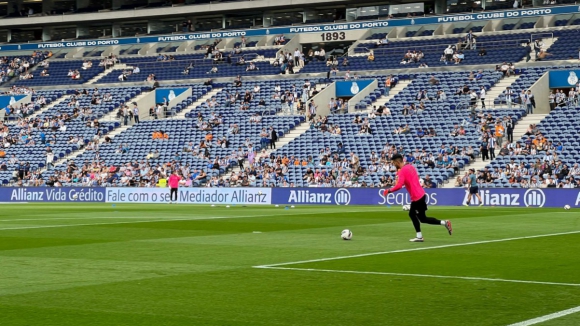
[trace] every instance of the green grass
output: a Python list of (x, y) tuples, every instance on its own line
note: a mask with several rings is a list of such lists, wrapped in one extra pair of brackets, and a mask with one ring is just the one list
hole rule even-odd
[[(408, 243), (415, 233), (406, 214), (398, 207), (338, 207), (300, 206), (294, 209), (267, 207), (217, 207), (184, 205), (72, 204), (24, 204), (0, 206), (0, 325), (364, 325), (454, 325), (477, 326), (507, 325), (580, 306), (580, 218), (575, 211), (544, 209), (469, 208), (430, 208), (430, 216), (453, 219), (455, 234), (450, 238), (443, 227), (423, 226), (426, 243)], [(547, 326), (580, 325), (580, 312), (542, 323)], [(354, 233), (353, 241), (340, 241), (340, 230), (350, 228)], [(523, 238), (554, 233), (570, 233), (545, 237)], [(272, 264), (283, 264), (275, 268), (253, 268)], [(508, 238), (522, 238), (509, 241), (489, 242)], [(440, 246), (424, 250), (407, 250)]]

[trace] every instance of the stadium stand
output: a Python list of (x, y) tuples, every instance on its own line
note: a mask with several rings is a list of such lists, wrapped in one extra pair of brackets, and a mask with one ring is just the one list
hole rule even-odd
[[(540, 188), (550, 187), (575, 188), (580, 178), (580, 169), (578, 165), (580, 157), (577, 149), (579, 145), (576, 135), (580, 132), (577, 127), (578, 117), (578, 107), (561, 106), (555, 109), (538, 124), (530, 125), (522, 138), (513, 143), (507, 143), (502, 146), (494, 160), (479, 172), (478, 179), (482, 186), (487, 187)], [(462, 183), (456, 183), (456, 186), (462, 186)]]
[[(518, 94), (536, 87), (539, 80), (555, 69), (572, 69), (578, 66), (560, 60), (578, 59), (579, 29), (574, 28), (577, 19), (569, 17), (553, 21), (555, 29), (533, 33), (536, 21), (528, 20), (499, 22), (491, 31), (488, 25), (461, 25), (450, 29), (454, 34), (433, 38), (437, 25), (401, 31), (386, 44), (378, 44), (390, 32), (383, 29), (372, 30), (346, 45), (348, 54), (333, 62), (328, 54), (317, 58), (310, 52), (296, 54), (294, 48), (315, 49), (311, 44), (297, 44), (294, 35), (239, 38), (207, 40), (192, 43), (183, 51), (180, 42), (173, 41), (148, 49), (137, 44), (120, 48), (96, 47), (81, 50), (82, 56), (59, 53), (48, 59), (49, 67), (35, 66), (48, 57), (47, 53), (19, 54), (4, 58), (1, 66), (6, 95), (31, 92), (31, 103), (3, 111), (4, 121), (0, 127), (3, 148), (0, 160), (0, 184), (5, 185), (72, 186), (154, 186), (167, 169), (179, 169), (187, 181), (186, 186), (250, 186), (283, 187), (289, 186), (380, 187), (391, 186), (396, 174), (388, 158), (394, 153), (403, 153), (408, 161), (417, 167), (425, 187), (463, 186), (462, 174), (467, 166), (479, 169), (479, 179), (483, 187), (573, 187), (580, 179), (578, 144), (578, 98), (575, 94), (549, 113), (539, 124), (530, 126), (521, 138), (498, 146), (495, 158), (482, 162), (482, 143), (495, 135), (497, 124), (528, 122), (531, 115), (540, 120), (543, 115), (528, 113)], [(126, 105), (160, 88), (190, 88), (192, 93), (173, 104), (159, 119), (149, 116), (124, 127), (123, 112)], [(376, 86), (364, 89), (356, 101), (341, 100), (341, 109), (326, 115), (328, 102), (317, 99), (337, 81), (377, 80)], [(525, 46), (541, 37), (554, 39), (541, 49), (548, 54), (538, 59), (550, 62), (550, 67), (525, 59), (534, 50)], [(29, 61), (28, 67), (10, 75), (14, 63)], [(476, 43), (466, 43), (466, 33), (469, 29), (476, 33)], [(507, 101), (505, 86), (514, 91), (513, 100)], [(402, 85), (396, 95), (389, 92), (399, 81)], [(318, 112), (308, 104), (311, 100), (319, 105)], [(482, 101), (480, 96), (486, 93), (495, 95)], [(22, 78), (23, 73), (33, 74), (34, 78)], [(344, 76), (347, 70), (357, 76)], [(329, 72), (335, 66), (340, 72)], [(506, 64), (510, 74), (502, 70)], [(47, 76), (39, 75), (46, 68)]]

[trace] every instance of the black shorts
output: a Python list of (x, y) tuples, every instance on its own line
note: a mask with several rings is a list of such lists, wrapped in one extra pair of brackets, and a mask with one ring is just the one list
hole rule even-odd
[(469, 189), (469, 193), (472, 194), (478, 194), (479, 191), (478, 186), (471, 186)]
[(412, 201), (410, 207), (410, 211), (413, 212), (424, 212), (428, 210), (427, 205), (426, 195), (425, 194), (422, 198), (416, 201)]

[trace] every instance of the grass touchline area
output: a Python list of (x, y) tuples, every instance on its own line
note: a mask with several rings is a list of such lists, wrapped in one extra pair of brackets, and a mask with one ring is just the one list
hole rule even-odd
[[(329, 326), (404, 326), (418, 324), (429, 326), (501, 326), (510, 325), (573, 326), (580, 326), (580, 315), (569, 309), (580, 303), (580, 276), (577, 263), (580, 250), (580, 217), (575, 210), (524, 208), (432, 207), (428, 215), (453, 220), (455, 233), (451, 237), (443, 226), (423, 225), (426, 243), (411, 243), (407, 240), (415, 234), (407, 213), (398, 206), (316, 206), (298, 205), (294, 208), (268, 206), (144, 205), (76, 204), (3, 205), (0, 211), (0, 324), (10, 326), (76, 326), (81, 325), (166, 326)], [(339, 235), (344, 228), (352, 231), (353, 239), (345, 242)]]
[(301, 264), (315, 262), (327, 261), (345, 259), (378, 255), (418, 251), (437, 249), (483, 244), (518, 240), (539, 238), (555, 236), (574, 234), (580, 233), (580, 229), (579, 231), (574, 231), (555, 233), (508, 238), (491, 240), (485, 240), (472, 242), (451, 244), (427, 247), (422, 247), (388, 251), (358, 254), (354, 255), (324, 258), (301, 261), (280, 263), (264, 265), (252, 266), (255, 268), (264, 268), (282, 266)]
[(580, 287), (580, 284), (572, 283), (545, 282), (539, 281), (511, 280), (507, 279), (489, 278), (475, 277), (457, 276), (435, 275), (419, 274), (397, 273), (384, 272), (362, 271), (340, 270), (321, 269), (311, 268), (299, 268), (268, 266), (257, 266), (253, 268), (257, 268), (279, 270), (301, 271), (310, 272), (342, 273), (356, 274), (379, 275), (414, 277), (433, 278), (452, 279), (456, 279), (474, 281), (480, 281), (503, 282), (535, 284), (565, 286)]

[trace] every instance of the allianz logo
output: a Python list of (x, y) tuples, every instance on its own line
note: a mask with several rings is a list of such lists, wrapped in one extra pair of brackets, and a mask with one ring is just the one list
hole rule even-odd
[[(493, 193), (489, 190), (480, 190), (479, 193), (485, 206), (521, 206), (523, 205), (527, 207), (543, 207), (546, 202), (546, 194), (540, 189), (528, 189), (523, 195), (511, 193)], [(476, 196), (472, 196), (470, 204), (475, 205), (479, 205), (480, 203)], [(467, 203), (467, 199), (469, 194), (466, 190), (463, 201), (463, 204)]]
[(345, 205), (349, 205), (351, 200), (351, 195), (349, 189), (341, 188), (336, 190), (335, 194), (318, 191), (302, 190), (291, 190), (289, 195), (288, 202), (291, 203), (314, 204), (328, 204)]

